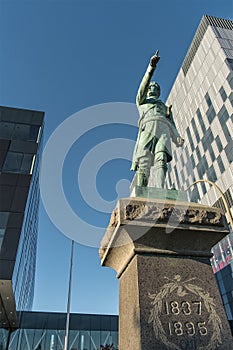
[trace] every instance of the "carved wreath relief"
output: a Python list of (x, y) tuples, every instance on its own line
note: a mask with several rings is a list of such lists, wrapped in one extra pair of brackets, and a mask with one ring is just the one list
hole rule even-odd
[(173, 279), (165, 278), (169, 281), (163, 285), (158, 293), (154, 294), (148, 294), (152, 305), (148, 322), (152, 324), (155, 335), (155, 337), (169, 349), (180, 350), (192, 349), (205, 350), (215, 350), (221, 343), (221, 338), (222, 322), (216, 312), (213, 298), (200, 287), (191, 282), (198, 278), (192, 278), (185, 281), (181, 281), (181, 275), (175, 275)]

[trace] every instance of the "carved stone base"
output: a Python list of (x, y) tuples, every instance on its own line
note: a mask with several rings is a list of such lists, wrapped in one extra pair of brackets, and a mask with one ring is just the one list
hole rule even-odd
[(113, 213), (110, 223), (101, 245), (100, 253), (102, 265), (114, 268), (120, 281), (119, 339), (119, 350), (164, 350), (169, 349), (184, 350), (188, 349), (207, 350), (223, 349), (228, 350), (233, 349), (230, 329), (215, 279), (209, 261), (211, 247), (224, 237), (228, 232), (225, 226), (225, 220), (220, 210), (192, 203), (185, 203), (170, 201), (160, 201), (135, 198), (121, 199)]

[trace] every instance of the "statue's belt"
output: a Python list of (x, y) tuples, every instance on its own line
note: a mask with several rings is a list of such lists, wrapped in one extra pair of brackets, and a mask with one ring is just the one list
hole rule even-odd
[(156, 121), (161, 122), (167, 125), (167, 126), (172, 127), (172, 124), (168, 116), (158, 115), (154, 115), (152, 116), (147, 116), (141, 120), (141, 126), (139, 127), (143, 128), (143, 125), (144, 127), (146, 123), (150, 122), (154, 122)]

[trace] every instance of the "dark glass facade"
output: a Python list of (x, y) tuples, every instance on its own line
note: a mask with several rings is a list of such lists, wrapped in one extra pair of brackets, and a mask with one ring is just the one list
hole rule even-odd
[(13, 285), (13, 290), (17, 304), (17, 310), (31, 310), (33, 301), (34, 289), (34, 280), (36, 264), (37, 237), (38, 221), (39, 199), (39, 168), (41, 153), (41, 145), (40, 143), (37, 153), (30, 185), (30, 188), (26, 205), (24, 220), (17, 252), (16, 260), (12, 279)]
[(7, 328), (17, 327), (18, 323), (17, 319), (16, 310), (29, 310), (32, 305), (34, 287), (37, 235), (39, 193), (38, 178), (39, 174), (38, 169), (40, 157), (43, 122), (44, 113), (40, 112), (6, 107), (0, 107), (0, 223), (0, 326)]
[[(1, 333), (0, 329), (0, 349), (5, 350), (7, 342), (7, 340), (9, 349), (20, 350), (62, 350), (64, 347), (64, 343), (66, 323), (66, 313), (29, 312), (21, 312), (19, 315), (20, 323), (19, 328), (11, 333), (8, 340), (9, 332)], [(70, 319), (69, 343), (68, 348), (74, 350), (101, 350), (101, 345), (114, 344), (114, 350), (118, 349), (118, 316), (112, 315), (71, 314)]]

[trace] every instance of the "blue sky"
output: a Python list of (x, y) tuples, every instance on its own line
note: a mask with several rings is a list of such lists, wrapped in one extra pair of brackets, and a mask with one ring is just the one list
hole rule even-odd
[[(165, 100), (178, 72), (202, 16), (206, 14), (229, 19), (233, 17), (232, 0), (119, 0), (33, 1), (0, 1), (0, 41), (1, 45), (0, 64), (0, 105), (45, 111), (44, 145), (50, 139), (51, 135), (61, 123), (75, 113), (92, 106), (115, 102), (134, 103), (138, 85), (151, 55), (159, 48), (161, 57), (155, 79), (160, 83), (162, 90), (161, 98)], [(39, 310), (65, 311), (68, 285), (70, 239), (58, 230), (41, 204), (34, 309)], [(118, 283), (113, 270), (101, 267), (97, 248), (76, 243), (75, 250), (71, 312), (100, 313), (118, 313)], [(127, 124), (119, 123), (109, 115), (109, 125), (100, 125), (91, 129), (73, 143), (63, 165), (63, 187), (66, 198), (77, 215), (88, 225), (96, 227), (107, 227), (110, 213), (91, 208), (81, 196), (77, 181), (80, 163), (93, 148), (110, 139), (136, 140), (136, 127)], [(116, 183), (124, 179), (128, 180), (122, 183), (121, 195), (127, 195), (126, 185), (133, 175), (129, 170), (131, 161), (126, 157), (114, 159), (103, 164), (96, 175), (96, 188), (105, 201), (117, 201)], [(81, 113), (79, 120), (80, 129), (87, 121)], [(55, 194), (51, 200), (55, 209), (58, 205)], [(56, 150), (58, 157), (61, 149), (62, 140)], [(91, 113), (89, 118), (96, 118)], [(135, 124), (138, 117), (135, 113)]]

